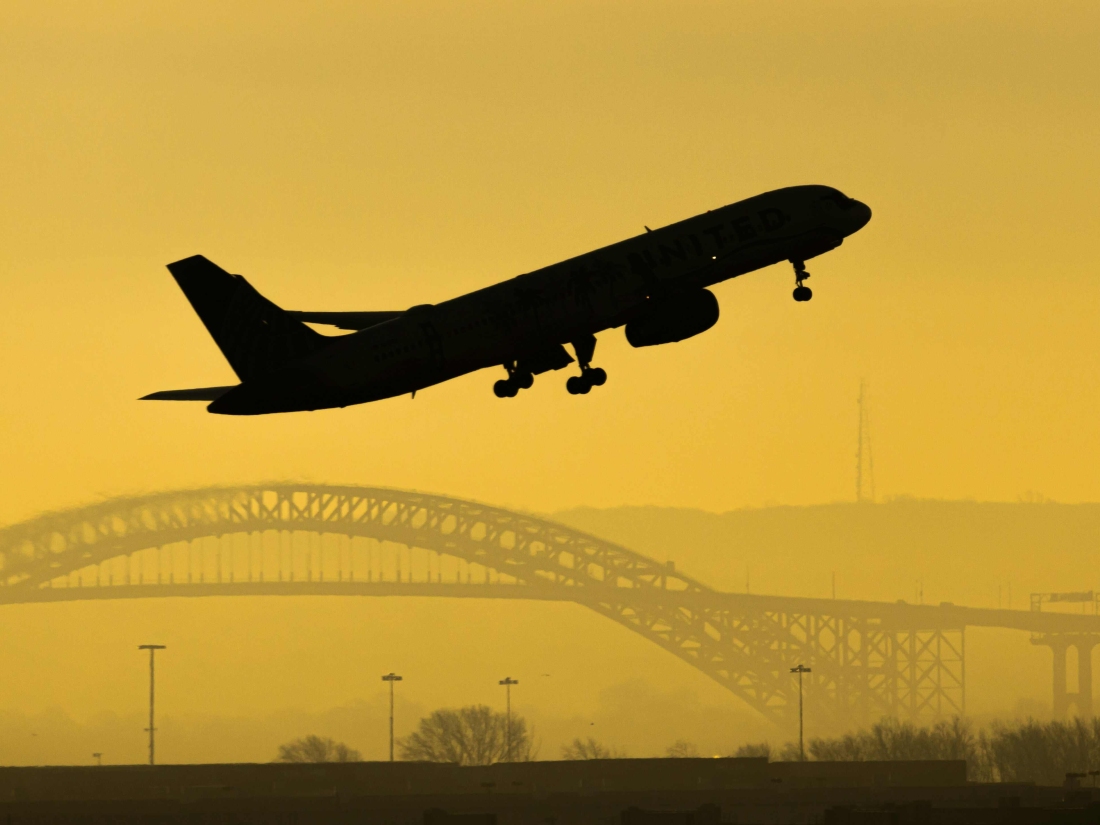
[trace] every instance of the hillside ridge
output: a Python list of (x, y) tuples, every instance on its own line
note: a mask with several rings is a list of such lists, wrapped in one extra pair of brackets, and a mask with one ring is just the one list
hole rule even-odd
[(836, 503), (805, 506), (784, 505), (713, 513), (697, 509), (655, 506), (579, 507), (555, 512), (551, 518), (659, 559), (675, 561), (682, 570), (717, 588), (730, 591), (830, 597), (835, 573), (837, 597), (957, 603), (1026, 609), (1029, 592), (1100, 589), (1100, 576), (1094, 572), (1100, 555), (1100, 503), (950, 501), (906, 498), (879, 504)]

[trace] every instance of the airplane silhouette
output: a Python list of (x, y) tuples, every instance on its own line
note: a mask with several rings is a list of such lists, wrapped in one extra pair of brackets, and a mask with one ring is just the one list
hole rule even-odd
[[(285, 311), (263, 297), (241, 275), (232, 275), (198, 254), (167, 266), (239, 378), (239, 385), (155, 392), (142, 400), (206, 400), (209, 413), (248, 415), (342, 407), (407, 394), (483, 368), (503, 366), (508, 375), (492, 387), (498, 397), (512, 397), (533, 384), (534, 376), (578, 362), (581, 373), (565, 381), (570, 394), (584, 394), (606, 382), (606, 371), (592, 365), (597, 332), (623, 325), (630, 345), (640, 347), (676, 342), (706, 331), (718, 321), (720, 305), (708, 286), (786, 260), (794, 266), (796, 302), (810, 301), (805, 261), (835, 248), (870, 221), (871, 208), (827, 186), (795, 186), (768, 192), (608, 246), (435, 305), (419, 305), (403, 311), (337, 312)], [(327, 325), (354, 333), (324, 336), (306, 324)]]

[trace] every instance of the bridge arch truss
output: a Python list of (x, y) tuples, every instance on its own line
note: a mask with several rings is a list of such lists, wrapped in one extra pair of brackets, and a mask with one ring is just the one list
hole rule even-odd
[(964, 712), (964, 622), (882, 616), (855, 603), (721, 593), (657, 560), (546, 519), (443, 496), (380, 488), (299, 484), (274, 484), (179, 491), (112, 500), (74, 510), (47, 514), (0, 530), (0, 604), (86, 599), (226, 595), (398, 595), (555, 600), (579, 603), (639, 634), (707, 674), (772, 721), (785, 724), (797, 713), (796, 685), (788, 669), (802, 663), (814, 669), (805, 684), (807, 709), (833, 717), (838, 723), (857, 724), (889, 715), (921, 720)]

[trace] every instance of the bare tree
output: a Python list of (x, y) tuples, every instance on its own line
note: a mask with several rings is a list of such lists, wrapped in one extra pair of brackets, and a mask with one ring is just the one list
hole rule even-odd
[[(790, 741), (783, 744), (775, 755), (777, 759), (774, 761), (785, 762), (802, 761), (803, 755), (801, 750), (797, 741)], [(815, 759), (812, 747), (812, 743), (816, 740), (811, 740), (810, 746), (806, 748), (806, 759)]]
[(324, 738), (314, 735), (310, 735), (279, 746), (279, 753), (276, 761), (294, 763), (357, 762), (363, 761), (360, 752), (330, 738)]
[(738, 747), (734, 754), (735, 757), (762, 757), (771, 759), (771, 746), (766, 742), (752, 744), (745, 744)]
[(1034, 781), (1040, 784), (1061, 785), (1069, 772), (1082, 773), (1094, 769), (1100, 762), (1100, 719), (1084, 720), (1078, 718), (1068, 721), (1040, 722), (1030, 719), (1009, 724), (994, 722), (988, 734), (982, 733), (981, 742), (985, 765), (985, 775), (1006, 782)]
[[(1010, 722), (993, 722), (990, 727), (976, 733), (967, 719), (957, 717), (925, 726), (886, 717), (869, 728), (832, 738), (813, 738), (807, 744), (807, 757), (814, 760), (831, 761), (904, 760), (966, 760), (968, 777), (972, 780), (987, 782), (1033, 782), (1050, 785), (1062, 784), (1067, 773), (1084, 773), (1100, 765), (1100, 719), (1041, 722), (1032, 719)], [(788, 742), (772, 755), (779, 761), (799, 760), (798, 742)]]
[[(828, 761), (966, 760), (969, 778), (982, 781), (991, 781), (995, 779), (990, 757), (995, 748), (1026, 728), (1022, 726), (1011, 731), (1006, 728), (996, 728), (992, 737), (983, 732), (976, 736), (968, 720), (956, 717), (926, 726), (918, 726), (911, 722), (886, 717), (870, 727), (833, 738), (813, 738), (806, 744), (807, 759)], [(800, 757), (797, 743), (791, 742), (784, 745), (778, 753), (778, 761), (797, 761)], [(1019, 779), (1039, 779), (1033, 773)], [(1045, 756), (1040, 762), (1052, 764)], [(998, 736), (1003, 731), (1007, 736)]]
[[(420, 720), (417, 731), (401, 739), (397, 742), (401, 760), (443, 762), (464, 765), (485, 765), (508, 760), (508, 721), (506, 715), (483, 705), (476, 705), (455, 709), (441, 709)], [(511, 761), (533, 761), (538, 753), (525, 718), (513, 714), (511, 718)]]
[(562, 758), (566, 760), (586, 760), (626, 758), (625, 752), (613, 747), (608, 747), (603, 745), (590, 736), (587, 740), (583, 740), (578, 737), (570, 744), (562, 747)]
[(904, 760), (955, 759), (974, 760), (980, 743), (966, 720), (956, 717), (950, 720), (943, 720), (928, 727), (919, 727), (912, 723), (886, 718), (871, 726), (870, 730), (860, 731), (833, 739), (812, 739), (806, 748), (813, 759), (831, 761)]
[(682, 740), (678, 740), (666, 749), (666, 756), (672, 758), (696, 758), (700, 756), (697, 747), (692, 743)]

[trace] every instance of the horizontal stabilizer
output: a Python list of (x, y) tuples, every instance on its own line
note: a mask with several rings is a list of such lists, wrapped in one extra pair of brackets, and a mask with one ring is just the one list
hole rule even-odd
[(138, 400), (190, 401), (214, 401), (230, 390), (235, 386), (222, 386), (220, 387), (211, 387), (161, 391), (152, 393)]
[(289, 316), (299, 321), (306, 323), (329, 325), (340, 329), (358, 331), (396, 318), (404, 314), (402, 311), (333, 312), (286, 311)]

